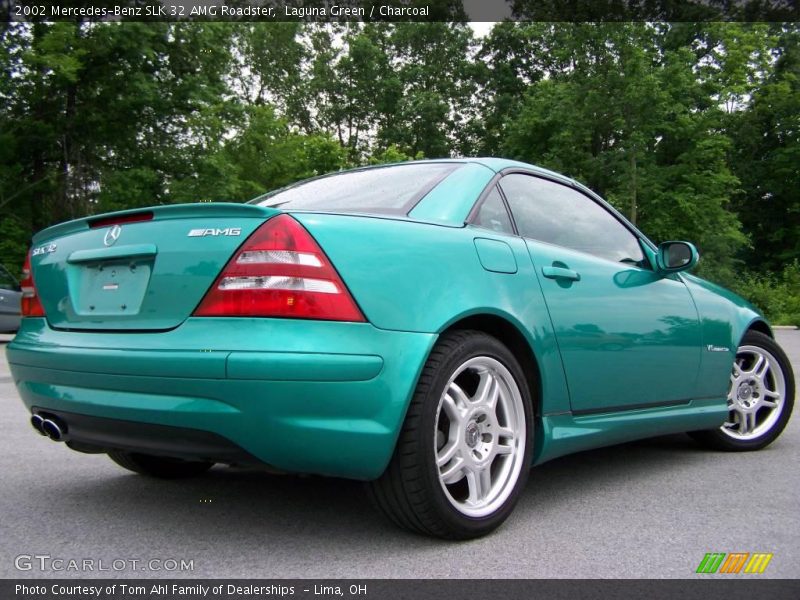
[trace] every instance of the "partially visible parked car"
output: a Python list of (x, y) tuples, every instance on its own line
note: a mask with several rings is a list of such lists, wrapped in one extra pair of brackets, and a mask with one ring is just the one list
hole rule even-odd
[(18, 282), (4, 266), (0, 263), (0, 332), (4, 333), (15, 332), (18, 330), (21, 319), (21, 290)]

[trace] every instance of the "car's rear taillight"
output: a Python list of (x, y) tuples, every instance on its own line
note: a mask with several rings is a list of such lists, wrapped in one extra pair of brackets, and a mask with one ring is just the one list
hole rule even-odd
[(240, 316), (281, 317), (364, 322), (364, 317), (330, 261), (309, 233), (294, 219), (288, 215), (279, 215), (269, 220), (255, 231), (237, 251), (225, 267), (195, 311), (195, 316)]
[(41, 317), (45, 316), (45, 312), (38, 296), (32, 273), (31, 262), (31, 252), (29, 251), (26, 257), (23, 267), (23, 280), (20, 282), (22, 294), (21, 301), (21, 313), (23, 317)]

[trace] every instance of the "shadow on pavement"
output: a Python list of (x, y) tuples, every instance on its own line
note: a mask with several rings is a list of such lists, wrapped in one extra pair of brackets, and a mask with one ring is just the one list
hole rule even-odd
[[(218, 535), (230, 536), (244, 543), (256, 543), (270, 536), (306, 543), (320, 534), (348, 538), (387, 536), (386, 543), (408, 543), (409, 535), (390, 524), (370, 504), (360, 482), (328, 478), (269, 474), (260, 471), (217, 467), (203, 477), (181, 480), (156, 480), (120, 471), (118, 475), (103, 477), (94, 470), (77, 474), (80, 478), (51, 481), (47, 488), (62, 519), (91, 520), (99, 523), (123, 520), (157, 530), (162, 528), (198, 539), (217, 539)], [(636, 485), (652, 477), (656, 471), (670, 469), (684, 461), (701, 461), (706, 453), (683, 434), (590, 451), (555, 460), (534, 469), (518, 509), (556, 507), (562, 499), (577, 496), (591, 497), (600, 487)], [(414, 536), (416, 545), (437, 544), (437, 540), (428, 540)], [(75, 456), (81, 460), (108, 460), (101, 456)]]

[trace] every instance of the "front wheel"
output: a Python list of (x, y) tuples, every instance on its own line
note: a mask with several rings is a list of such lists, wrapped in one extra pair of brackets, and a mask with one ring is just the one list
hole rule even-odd
[(371, 496), (379, 508), (397, 525), (425, 534), (450, 539), (468, 539), (485, 535), (499, 526), (510, 514), (526, 482), (533, 448), (531, 397), (524, 373), (512, 353), (497, 339), (478, 331), (460, 331), (442, 335), (423, 369), (390, 465), (380, 479), (370, 484)]
[(761, 449), (773, 442), (785, 428), (792, 412), (795, 392), (794, 377), (788, 357), (773, 339), (759, 332), (750, 331), (745, 334), (739, 347), (732, 368), (728, 398), (729, 418), (719, 429), (689, 433), (693, 438), (712, 448), (729, 451), (744, 451)]

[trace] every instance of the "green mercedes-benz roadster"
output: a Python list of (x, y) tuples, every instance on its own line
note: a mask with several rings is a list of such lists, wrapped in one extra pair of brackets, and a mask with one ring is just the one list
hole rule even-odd
[(789, 363), (760, 313), (734, 294), (687, 273), (699, 259), (691, 243), (675, 241), (655, 245), (603, 200), (570, 178), (526, 164), (496, 158), (424, 161), (359, 169), (305, 181), (242, 204), (212, 203), (158, 206), (90, 217), (54, 226), (36, 235), (25, 269), (22, 326), (6, 352), (15, 383), (38, 432), (79, 452), (104, 453), (130, 471), (162, 478), (201, 474), (216, 463), (254, 465), (363, 480), (376, 504), (397, 524), (429, 535), (464, 539), (489, 533), (510, 515), (532, 466), (568, 453), (660, 434), (686, 432), (712, 448), (737, 451), (763, 448), (778, 437), (791, 415), (795, 384)]

